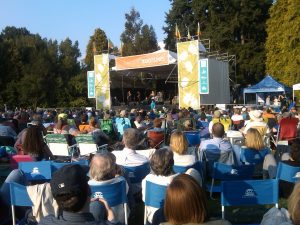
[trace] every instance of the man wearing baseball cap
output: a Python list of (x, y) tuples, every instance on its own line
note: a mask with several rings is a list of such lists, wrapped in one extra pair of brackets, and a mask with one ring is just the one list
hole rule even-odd
[(40, 225), (75, 225), (82, 223), (86, 225), (109, 225), (114, 223), (108, 222), (113, 220), (114, 218), (113, 212), (104, 199), (99, 199), (104, 205), (107, 212), (107, 217), (108, 221), (97, 222), (89, 211), (90, 197), (90, 189), (88, 183), (87, 184), (88, 179), (84, 170), (80, 165), (76, 164), (71, 164), (63, 167), (54, 173), (50, 182), (52, 194), (58, 205), (61, 212), (59, 216), (49, 215), (40, 220)]

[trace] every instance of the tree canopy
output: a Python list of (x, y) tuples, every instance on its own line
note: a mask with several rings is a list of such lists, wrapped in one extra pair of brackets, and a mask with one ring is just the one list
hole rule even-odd
[(267, 29), (268, 37), (266, 43), (266, 65), (267, 73), (273, 76), (280, 81), (290, 86), (296, 83), (300, 83), (300, 5), (298, 1), (290, 0), (277, 0), (271, 8), (270, 11), (270, 18), (267, 22)]
[(237, 56), (237, 81), (243, 84), (254, 83), (262, 78), (265, 74), (265, 50), (264, 46), (266, 37), (265, 24), (268, 17), (268, 11), (273, 1), (271, 0), (251, 1), (241, 0), (218, 0), (214, 1), (206, 0), (195, 0), (191, 1), (181, 0), (173, 0), (171, 9), (166, 15), (166, 25), (163, 29), (167, 35), (165, 42), (167, 48), (173, 51), (176, 50), (175, 45), (176, 41), (175, 34), (175, 25), (178, 24), (179, 30), (182, 36), (187, 36), (187, 27), (194, 36), (197, 31), (197, 24), (199, 21), (202, 34), (201, 39), (211, 39), (211, 50), (215, 51), (226, 52)]
[(140, 17), (140, 13), (133, 8), (132, 8), (130, 12), (125, 14), (126, 21), (125, 24), (125, 29), (121, 36), (121, 42), (123, 43), (122, 52), (123, 56), (139, 54), (147, 53), (152, 52), (158, 50), (157, 38), (153, 27), (146, 24), (144, 25), (142, 20)]

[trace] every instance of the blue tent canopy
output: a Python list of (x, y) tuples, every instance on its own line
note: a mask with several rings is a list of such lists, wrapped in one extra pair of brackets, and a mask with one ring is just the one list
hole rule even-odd
[(279, 82), (274, 79), (269, 75), (267, 75), (264, 79), (255, 85), (246, 88), (245, 87), (243, 91), (244, 95), (244, 104), (245, 102), (245, 94), (250, 93), (270, 93), (275, 92), (288, 93), (292, 93), (292, 88), (289, 87)]

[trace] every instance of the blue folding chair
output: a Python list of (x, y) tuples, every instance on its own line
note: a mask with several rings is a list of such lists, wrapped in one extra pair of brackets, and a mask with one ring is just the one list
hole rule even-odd
[(256, 205), (275, 204), (276, 208), (278, 208), (278, 179), (269, 179), (267, 180), (252, 180), (230, 181), (226, 181), (222, 182), (221, 187), (222, 192), (221, 193), (222, 217), (225, 220), (225, 206), (237, 206)]
[[(8, 184), (10, 185), (10, 197), (11, 203), (12, 215), (13, 225), (17, 224), (16, 223), (15, 210), (14, 206), (27, 206), (29, 207), (34, 205), (33, 204), (27, 192), (26, 186), (21, 185), (13, 182), (13, 183)], [(21, 219), (20, 223), (18, 223), (19, 225), (22, 221)]]
[(214, 164), (212, 174), (212, 178), (211, 185), (207, 185), (207, 190), (209, 190), (211, 199), (213, 199), (212, 197), (212, 193), (219, 192), (221, 192), (221, 186), (218, 186), (214, 185), (215, 180), (227, 181), (232, 180), (240, 180), (251, 179), (254, 172), (255, 167), (253, 164), (247, 165), (236, 166), (223, 164), (224, 163), (214, 162)]
[(123, 204), (125, 217), (125, 224), (127, 225), (128, 223), (127, 201), (126, 188), (126, 183), (125, 179), (122, 180), (111, 184), (99, 185), (90, 185), (91, 193), (93, 198), (104, 198), (107, 202), (110, 207), (113, 207), (118, 205)]
[(149, 181), (146, 181), (145, 194), (145, 199), (144, 218), (144, 225), (146, 225), (147, 221), (147, 208), (146, 206), (154, 207), (159, 209), (159, 208), (163, 207), (164, 203), (165, 196), (166, 194), (167, 186), (156, 184)]
[(139, 166), (133, 166), (131, 167), (127, 166), (123, 166), (123, 167), (128, 175), (129, 179), (132, 184), (141, 183), (144, 178), (150, 173), (150, 167), (149, 163), (145, 163)]
[(199, 131), (185, 131), (184, 134), (188, 142), (190, 147), (192, 146), (196, 146), (200, 145), (201, 140), (201, 136)]
[(287, 164), (280, 162), (279, 162), (277, 171), (277, 175), (276, 177), (277, 179), (286, 181), (292, 183), (296, 183), (299, 179), (295, 178), (297, 172), (300, 172), (300, 167), (297, 167), (291, 166)]
[(25, 175), (27, 181), (31, 181), (44, 180), (46, 181), (51, 179), (51, 161), (38, 161), (36, 162), (20, 162), (19, 164), (19, 168)]
[(265, 149), (259, 151), (251, 149), (245, 148), (242, 147), (241, 150), (240, 157), (240, 161), (246, 164), (258, 164), (263, 163), (265, 156), (270, 153), (270, 149), (269, 148), (265, 148)]
[(182, 166), (174, 165), (173, 168), (174, 172), (177, 173), (185, 173), (188, 169), (193, 168), (197, 170), (201, 175), (202, 173), (202, 163), (199, 161), (195, 162), (194, 164), (187, 166)]
[(51, 161), (51, 170), (53, 174), (56, 170), (57, 170), (61, 168), (66, 165), (73, 164), (77, 164), (87, 166), (89, 165), (89, 161), (87, 160), (79, 160), (81, 161), (71, 162), (55, 162)]

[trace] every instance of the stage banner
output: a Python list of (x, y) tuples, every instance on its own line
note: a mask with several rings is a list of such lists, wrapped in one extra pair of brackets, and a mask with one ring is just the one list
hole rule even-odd
[(134, 69), (141, 68), (154, 67), (158, 66), (167, 65), (169, 64), (169, 51), (161, 51), (163, 52), (158, 51), (160, 52), (155, 52), (147, 54), (136, 55), (124, 57), (118, 57), (115, 59), (116, 65), (116, 69), (119, 70)]
[(194, 109), (200, 109), (200, 105), (199, 82), (199, 69), (198, 65), (199, 59), (198, 41), (196, 40), (194, 41), (190, 41), (177, 43), (178, 67), (178, 84), (179, 106), (181, 108), (186, 108), (191, 107)]
[(88, 98), (95, 98), (95, 78), (94, 71), (87, 71), (87, 82), (88, 94)]
[(94, 64), (95, 80), (96, 100), (96, 109), (110, 109), (111, 105), (110, 92), (110, 87), (109, 66), (109, 59), (108, 54), (104, 54), (100, 55), (95, 55), (94, 58)]
[(208, 68), (208, 59), (200, 59), (199, 64), (200, 71), (199, 76), (199, 80), (200, 94), (209, 94), (209, 78), (208, 73), (209, 75)]

